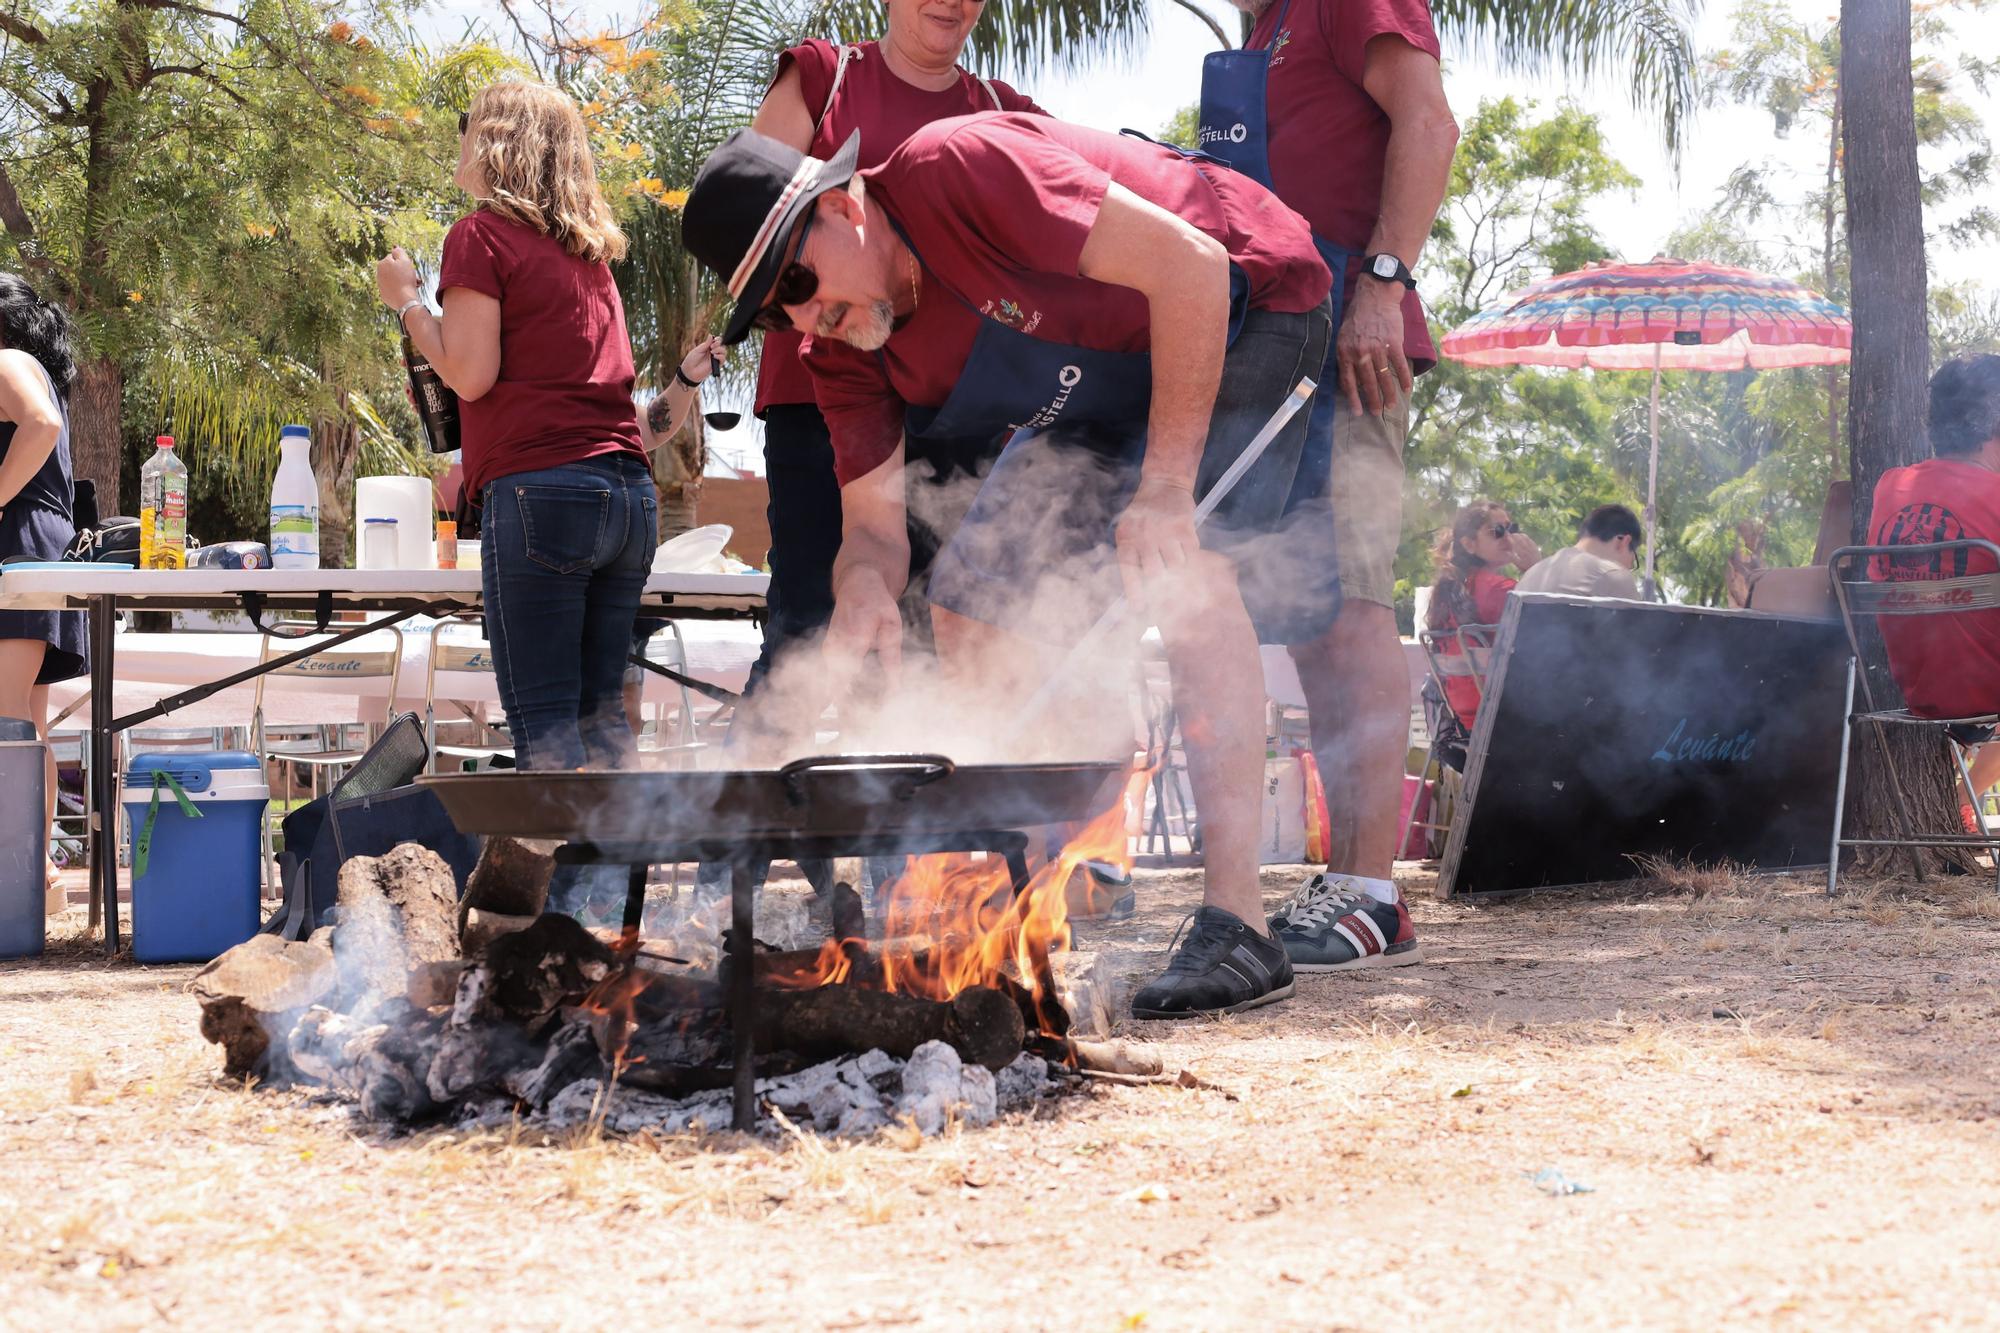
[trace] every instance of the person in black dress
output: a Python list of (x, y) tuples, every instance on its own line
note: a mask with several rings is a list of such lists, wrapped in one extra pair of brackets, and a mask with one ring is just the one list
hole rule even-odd
[[(73, 479), (67, 396), (75, 375), (70, 319), (60, 306), (43, 300), (21, 276), (0, 271), (0, 561), (59, 561), (75, 535)], [(49, 686), (87, 672), (87, 629), (82, 612), (0, 610), (0, 716), (29, 720), (46, 738)], [(57, 793), (52, 754), (46, 787), (49, 819), (53, 821)], [(54, 866), (50, 866), (50, 907), (61, 910)]]

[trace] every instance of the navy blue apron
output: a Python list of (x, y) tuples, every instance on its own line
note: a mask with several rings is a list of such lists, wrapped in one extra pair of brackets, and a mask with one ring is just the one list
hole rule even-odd
[[(1199, 149), (1275, 192), (1268, 156), (1268, 87), (1272, 52), (1269, 47), (1211, 52), (1204, 59), (1199, 111)], [(1330, 304), (1334, 338), (1330, 338), (1312, 406), (1307, 441), (1294, 485), (1292, 510), (1316, 503), (1329, 506), (1335, 409), (1340, 394), (1336, 342), (1343, 318), (1349, 266), (1356, 253), (1314, 235), (1314, 246), (1332, 273)], [(1333, 607), (1338, 607), (1337, 571), (1332, 566), (1332, 544), (1329, 538), (1316, 571), (1328, 586)], [(1273, 32), (1283, 34), (1291, 0), (1283, 0)], [(1292, 626), (1293, 635), (1311, 636), (1311, 616)]]

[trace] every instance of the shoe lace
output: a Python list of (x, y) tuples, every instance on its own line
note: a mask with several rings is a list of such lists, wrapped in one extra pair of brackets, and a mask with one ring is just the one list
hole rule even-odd
[(1366, 895), (1357, 890), (1346, 887), (1344, 881), (1323, 875), (1316, 875), (1288, 898), (1279, 913), (1290, 926), (1311, 929), (1348, 914), (1361, 904)]
[[(1225, 927), (1198, 921), (1196, 913), (1189, 913), (1182, 919), (1169, 945), (1169, 971), (1204, 971), (1221, 956), (1229, 941), (1229, 933)], [(1187, 944), (1176, 952), (1185, 932)]]

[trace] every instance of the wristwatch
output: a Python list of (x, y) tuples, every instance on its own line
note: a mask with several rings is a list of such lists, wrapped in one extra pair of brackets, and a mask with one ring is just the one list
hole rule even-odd
[(1417, 284), (1411, 271), (1393, 254), (1383, 252), (1364, 256), (1364, 271), (1370, 276), (1380, 281), (1398, 283), (1408, 289), (1414, 289)]

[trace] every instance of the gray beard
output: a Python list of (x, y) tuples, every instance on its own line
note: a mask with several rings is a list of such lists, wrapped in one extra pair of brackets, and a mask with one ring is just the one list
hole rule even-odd
[[(893, 331), (894, 314), (892, 304), (886, 301), (878, 301), (870, 304), (863, 322), (855, 328), (839, 335), (840, 339), (860, 350), (867, 352), (877, 351), (887, 343)], [(851, 307), (844, 306), (826, 313), (820, 321), (818, 332), (821, 336), (833, 336), (833, 330), (846, 316)]]

